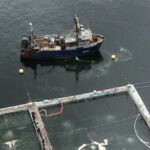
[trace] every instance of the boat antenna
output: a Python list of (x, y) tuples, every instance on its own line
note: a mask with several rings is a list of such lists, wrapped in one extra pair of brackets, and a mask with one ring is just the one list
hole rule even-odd
[(77, 17), (78, 16), (77, 13), (77, 2), (75, 7), (76, 11), (75, 16)]
[(31, 22), (29, 23), (31, 35), (33, 32), (33, 25)]

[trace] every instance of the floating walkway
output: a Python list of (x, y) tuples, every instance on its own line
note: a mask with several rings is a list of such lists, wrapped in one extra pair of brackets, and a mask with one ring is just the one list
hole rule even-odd
[(10, 113), (25, 111), (29, 111), (30, 116), (32, 121), (35, 128), (36, 133), (39, 140), (39, 142), (41, 146), (41, 150), (52, 150), (52, 146), (47, 135), (46, 128), (45, 130), (44, 124), (38, 110), (39, 108), (55, 106), (59, 105), (60, 103), (64, 104), (71, 103), (76, 103), (90, 101), (97, 100), (97, 98), (104, 96), (109, 96), (124, 93), (128, 93), (131, 97), (136, 106), (146, 123), (149, 129), (150, 129), (150, 114), (145, 105), (143, 101), (138, 93), (136, 89), (133, 84), (130, 84), (120, 87), (113, 88), (105, 90), (97, 91), (94, 90), (93, 92), (83, 94), (72, 96), (60, 98), (57, 98), (49, 100), (45, 100), (38, 102), (29, 103), (21, 105), (10, 107), (0, 109), (0, 115), (2, 115)]
[(30, 104), (29, 108), (29, 112), (33, 123), (35, 128), (36, 133), (39, 140), (40, 144), (42, 150), (52, 150), (52, 148), (51, 144), (47, 135), (47, 133), (44, 127), (44, 124), (40, 115), (37, 107), (35, 103), (31, 103), (33, 104)]

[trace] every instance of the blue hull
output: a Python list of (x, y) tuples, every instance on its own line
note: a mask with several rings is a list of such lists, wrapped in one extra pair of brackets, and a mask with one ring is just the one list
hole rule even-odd
[(53, 51), (42, 51), (38, 53), (33, 57), (32, 58), (32, 59), (39, 60), (53, 59), (57, 59), (70, 58), (78, 56), (78, 57), (81, 56), (88, 55), (92, 53), (94, 53), (98, 51), (102, 43), (101, 41), (100, 43), (98, 43), (95, 45), (87, 48), (81, 47), (75, 50), (69, 50)]

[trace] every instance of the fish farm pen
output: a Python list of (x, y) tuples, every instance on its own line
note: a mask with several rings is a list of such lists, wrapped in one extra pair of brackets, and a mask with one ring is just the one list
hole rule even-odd
[[(145, 137), (142, 137), (142, 132), (146, 132), (149, 133), (150, 125), (150, 116), (149, 112), (140, 96), (137, 91), (134, 85), (130, 84), (124, 86), (98, 91), (94, 90), (93, 92), (77, 95), (67, 97), (57, 98), (49, 100), (45, 100), (37, 102), (32, 102), (25, 104), (0, 109), (0, 146), (1, 150), (8, 150), (6, 149), (19, 150), (21, 149), (26, 150), (32, 149), (39, 150), (65, 150), (69, 149), (76, 150), (102, 150), (111, 149), (111, 147), (115, 149), (120, 149), (122, 148), (119, 142), (123, 143), (126, 148), (126, 142), (130, 143), (130, 149), (134, 149), (134, 145), (138, 145), (139, 149), (150, 148), (148, 141)], [(116, 108), (113, 112), (108, 109), (115, 106), (117, 106), (123, 109), (120, 113)], [(122, 135), (122, 131), (125, 129), (128, 129), (126, 135)], [(129, 109), (127, 111), (123, 104), (128, 104)], [(99, 109), (97, 109), (96, 105), (99, 105)], [(116, 117), (119, 112), (120, 116)], [(118, 99), (119, 96), (122, 100)], [(69, 116), (64, 114), (68, 114), (69, 111)], [(118, 130), (119, 127), (122, 130)]]

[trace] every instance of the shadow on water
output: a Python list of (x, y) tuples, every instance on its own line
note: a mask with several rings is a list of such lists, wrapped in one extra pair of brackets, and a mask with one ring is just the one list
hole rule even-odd
[(39, 61), (27, 60), (21, 60), (22, 63), (24, 67), (30, 67), (34, 72), (34, 79), (36, 79), (38, 75), (38, 67), (39, 65), (45, 67), (43, 66), (47, 66), (50, 68), (50, 72), (51, 71), (55, 69), (55, 67), (59, 66), (65, 69), (65, 71), (70, 72), (74, 72), (76, 79), (77, 81), (79, 78), (80, 71), (81, 72), (86, 70), (90, 70), (92, 67), (92, 65), (97, 64), (101, 61), (103, 61), (103, 57), (99, 51), (97, 52), (87, 56), (78, 57), (70, 59), (54, 60)]

